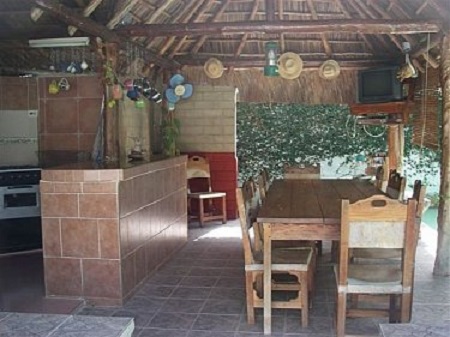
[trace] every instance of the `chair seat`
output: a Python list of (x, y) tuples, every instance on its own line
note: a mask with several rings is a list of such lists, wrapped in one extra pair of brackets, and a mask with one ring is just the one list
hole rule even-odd
[[(279, 271), (289, 271), (293, 270), (298, 271), (307, 271), (312, 260), (313, 256), (313, 249), (310, 247), (301, 247), (299, 248), (273, 249), (271, 254), (272, 258), (272, 271), (276, 272)], [(263, 262), (263, 258), (262, 254), (255, 254), (255, 263), (251, 265), (246, 265), (245, 269), (248, 271), (263, 271), (264, 267)]]
[[(402, 276), (401, 267), (397, 265), (384, 265), (362, 264), (350, 264), (348, 267), (348, 278), (347, 289), (349, 293), (363, 293), (367, 294), (376, 293), (402, 293), (403, 289), (401, 284)], [(338, 266), (334, 267), (337, 280), (339, 276)]]
[(353, 258), (368, 259), (400, 259), (402, 256), (402, 249), (393, 249), (373, 248), (354, 248), (352, 254)]
[(226, 193), (224, 192), (199, 192), (197, 193), (188, 193), (188, 198), (199, 199), (204, 199), (217, 198), (226, 197)]

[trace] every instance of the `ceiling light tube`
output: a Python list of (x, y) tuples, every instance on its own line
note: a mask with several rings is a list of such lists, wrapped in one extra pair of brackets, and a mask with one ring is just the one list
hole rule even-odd
[(29, 46), (32, 48), (46, 48), (69, 47), (75, 47), (88, 46), (90, 41), (89, 37), (66, 37), (62, 38), (49, 38), (45, 39), (29, 40)]

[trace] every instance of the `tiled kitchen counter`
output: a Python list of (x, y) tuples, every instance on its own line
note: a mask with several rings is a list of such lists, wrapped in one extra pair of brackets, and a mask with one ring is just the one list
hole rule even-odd
[(105, 317), (83, 316), (43, 314), (36, 314), (14, 313), (0, 312), (0, 335), (4, 337), (29, 336), (42, 337), (72, 337), (76, 336), (91, 337), (99, 337), (103, 336), (114, 337), (129, 337), (132, 335), (134, 328), (133, 318)]
[(186, 175), (186, 155), (137, 165), (130, 165), (126, 168), (93, 169), (91, 163), (77, 164), (42, 170), (41, 191), (44, 268), (46, 291), (47, 296), (68, 296), (86, 300), (91, 304), (116, 306), (121, 304), (132, 295), (143, 281), (187, 241)]

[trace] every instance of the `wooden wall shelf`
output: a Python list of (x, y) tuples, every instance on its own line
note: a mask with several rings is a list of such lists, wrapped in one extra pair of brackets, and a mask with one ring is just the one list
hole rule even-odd
[(404, 101), (376, 103), (352, 104), (350, 106), (350, 111), (352, 115), (360, 116), (369, 115), (367, 116), (374, 115), (394, 114), (401, 115), (402, 123), (404, 124), (408, 122), (410, 112), (414, 103), (413, 101), (406, 100)]

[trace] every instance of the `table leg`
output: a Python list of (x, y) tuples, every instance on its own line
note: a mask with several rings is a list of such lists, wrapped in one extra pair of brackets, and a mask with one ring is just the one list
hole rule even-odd
[(270, 223), (263, 223), (264, 233), (264, 254), (263, 258), (264, 262), (264, 301), (263, 299), (264, 307), (264, 335), (271, 335), (271, 227)]

